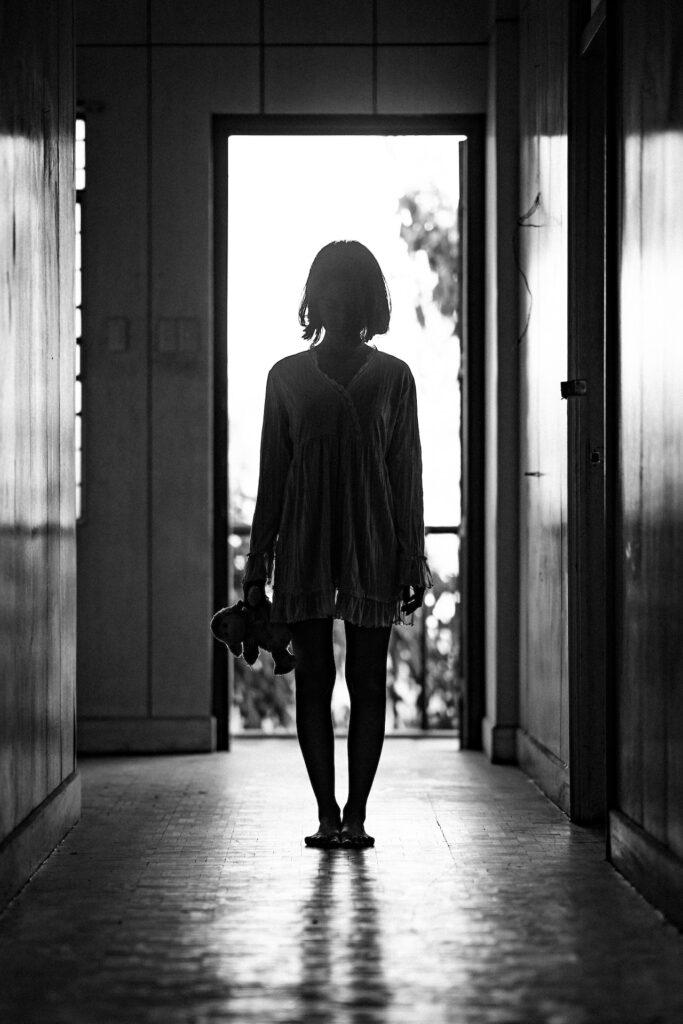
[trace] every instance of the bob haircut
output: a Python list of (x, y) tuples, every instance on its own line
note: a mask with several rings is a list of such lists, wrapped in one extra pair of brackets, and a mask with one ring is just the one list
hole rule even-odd
[(378, 262), (368, 248), (354, 239), (330, 242), (320, 250), (313, 260), (305, 286), (298, 314), (299, 322), (303, 328), (303, 338), (307, 340), (313, 339), (313, 344), (319, 341), (323, 328), (318, 302), (321, 288), (331, 280), (347, 281), (360, 296), (361, 308), (359, 312), (360, 333), (363, 341), (367, 343), (374, 335), (387, 333), (391, 311), (391, 300), (386, 282)]

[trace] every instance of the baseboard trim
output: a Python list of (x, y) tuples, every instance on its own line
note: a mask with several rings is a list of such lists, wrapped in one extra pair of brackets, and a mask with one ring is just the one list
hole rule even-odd
[(77, 738), (77, 749), (80, 754), (114, 754), (189, 753), (214, 752), (216, 748), (216, 720), (213, 716), (180, 718), (122, 718), (100, 719), (85, 718), (78, 721)]
[(64, 836), (79, 820), (81, 811), (81, 781), (78, 772), (73, 772), (0, 843), (0, 906), (5, 906), (21, 889), (50, 854)]
[(494, 724), (489, 717), (485, 717), (482, 722), (482, 746), (487, 757), (493, 764), (517, 764), (516, 738), (517, 726), (499, 725)]
[(612, 810), (609, 815), (609, 840), (610, 860), (618, 871), (651, 903), (655, 906), (679, 929), (683, 929), (683, 862), (666, 846), (654, 838), (635, 822), (621, 812)]
[(532, 778), (546, 795), (566, 814), (570, 815), (570, 805), (569, 766), (522, 728), (517, 729), (517, 761), (522, 770)]

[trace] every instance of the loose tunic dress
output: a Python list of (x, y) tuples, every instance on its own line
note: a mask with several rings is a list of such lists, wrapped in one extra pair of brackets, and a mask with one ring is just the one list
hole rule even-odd
[(372, 346), (358, 371), (344, 387), (321, 370), (315, 347), (279, 360), (268, 373), (261, 443), (259, 485), (243, 584), (262, 579), (273, 582), (272, 620), (289, 623), (311, 618), (338, 617), (358, 626), (375, 627), (407, 622), (400, 608), (403, 586), (428, 587), (433, 584), (424, 552), (422, 465), (414, 378), (407, 363)]

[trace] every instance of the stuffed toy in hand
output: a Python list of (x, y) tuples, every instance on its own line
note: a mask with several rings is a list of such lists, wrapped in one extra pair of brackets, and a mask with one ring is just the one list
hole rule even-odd
[(257, 607), (252, 607), (241, 600), (226, 608), (219, 610), (213, 617), (209, 626), (215, 638), (225, 643), (235, 657), (243, 656), (248, 665), (252, 666), (258, 658), (259, 648), (272, 654), (274, 662), (274, 673), (278, 675), (290, 672), (295, 666), (295, 656), (287, 649), (291, 639), (291, 634), (285, 623), (270, 623), (271, 603), (265, 596)]

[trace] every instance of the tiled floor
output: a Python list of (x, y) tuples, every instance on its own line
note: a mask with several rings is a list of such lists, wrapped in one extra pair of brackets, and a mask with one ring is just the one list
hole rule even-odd
[(683, 939), (604, 861), (601, 837), (572, 825), (518, 770), (491, 766), (481, 755), (456, 752), (450, 740), (388, 740), (371, 800), (368, 828), (378, 837), (375, 849), (361, 852), (308, 850), (301, 837), (315, 825), (308, 785), (295, 740), (241, 741), (229, 755), (91, 760), (83, 763), (84, 817), (0, 919), (0, 1020), (5, 1024), (118, 1024), (196, 1022), (316, 1022), (430, 1024), (680, 1024), (683, 1020)]

